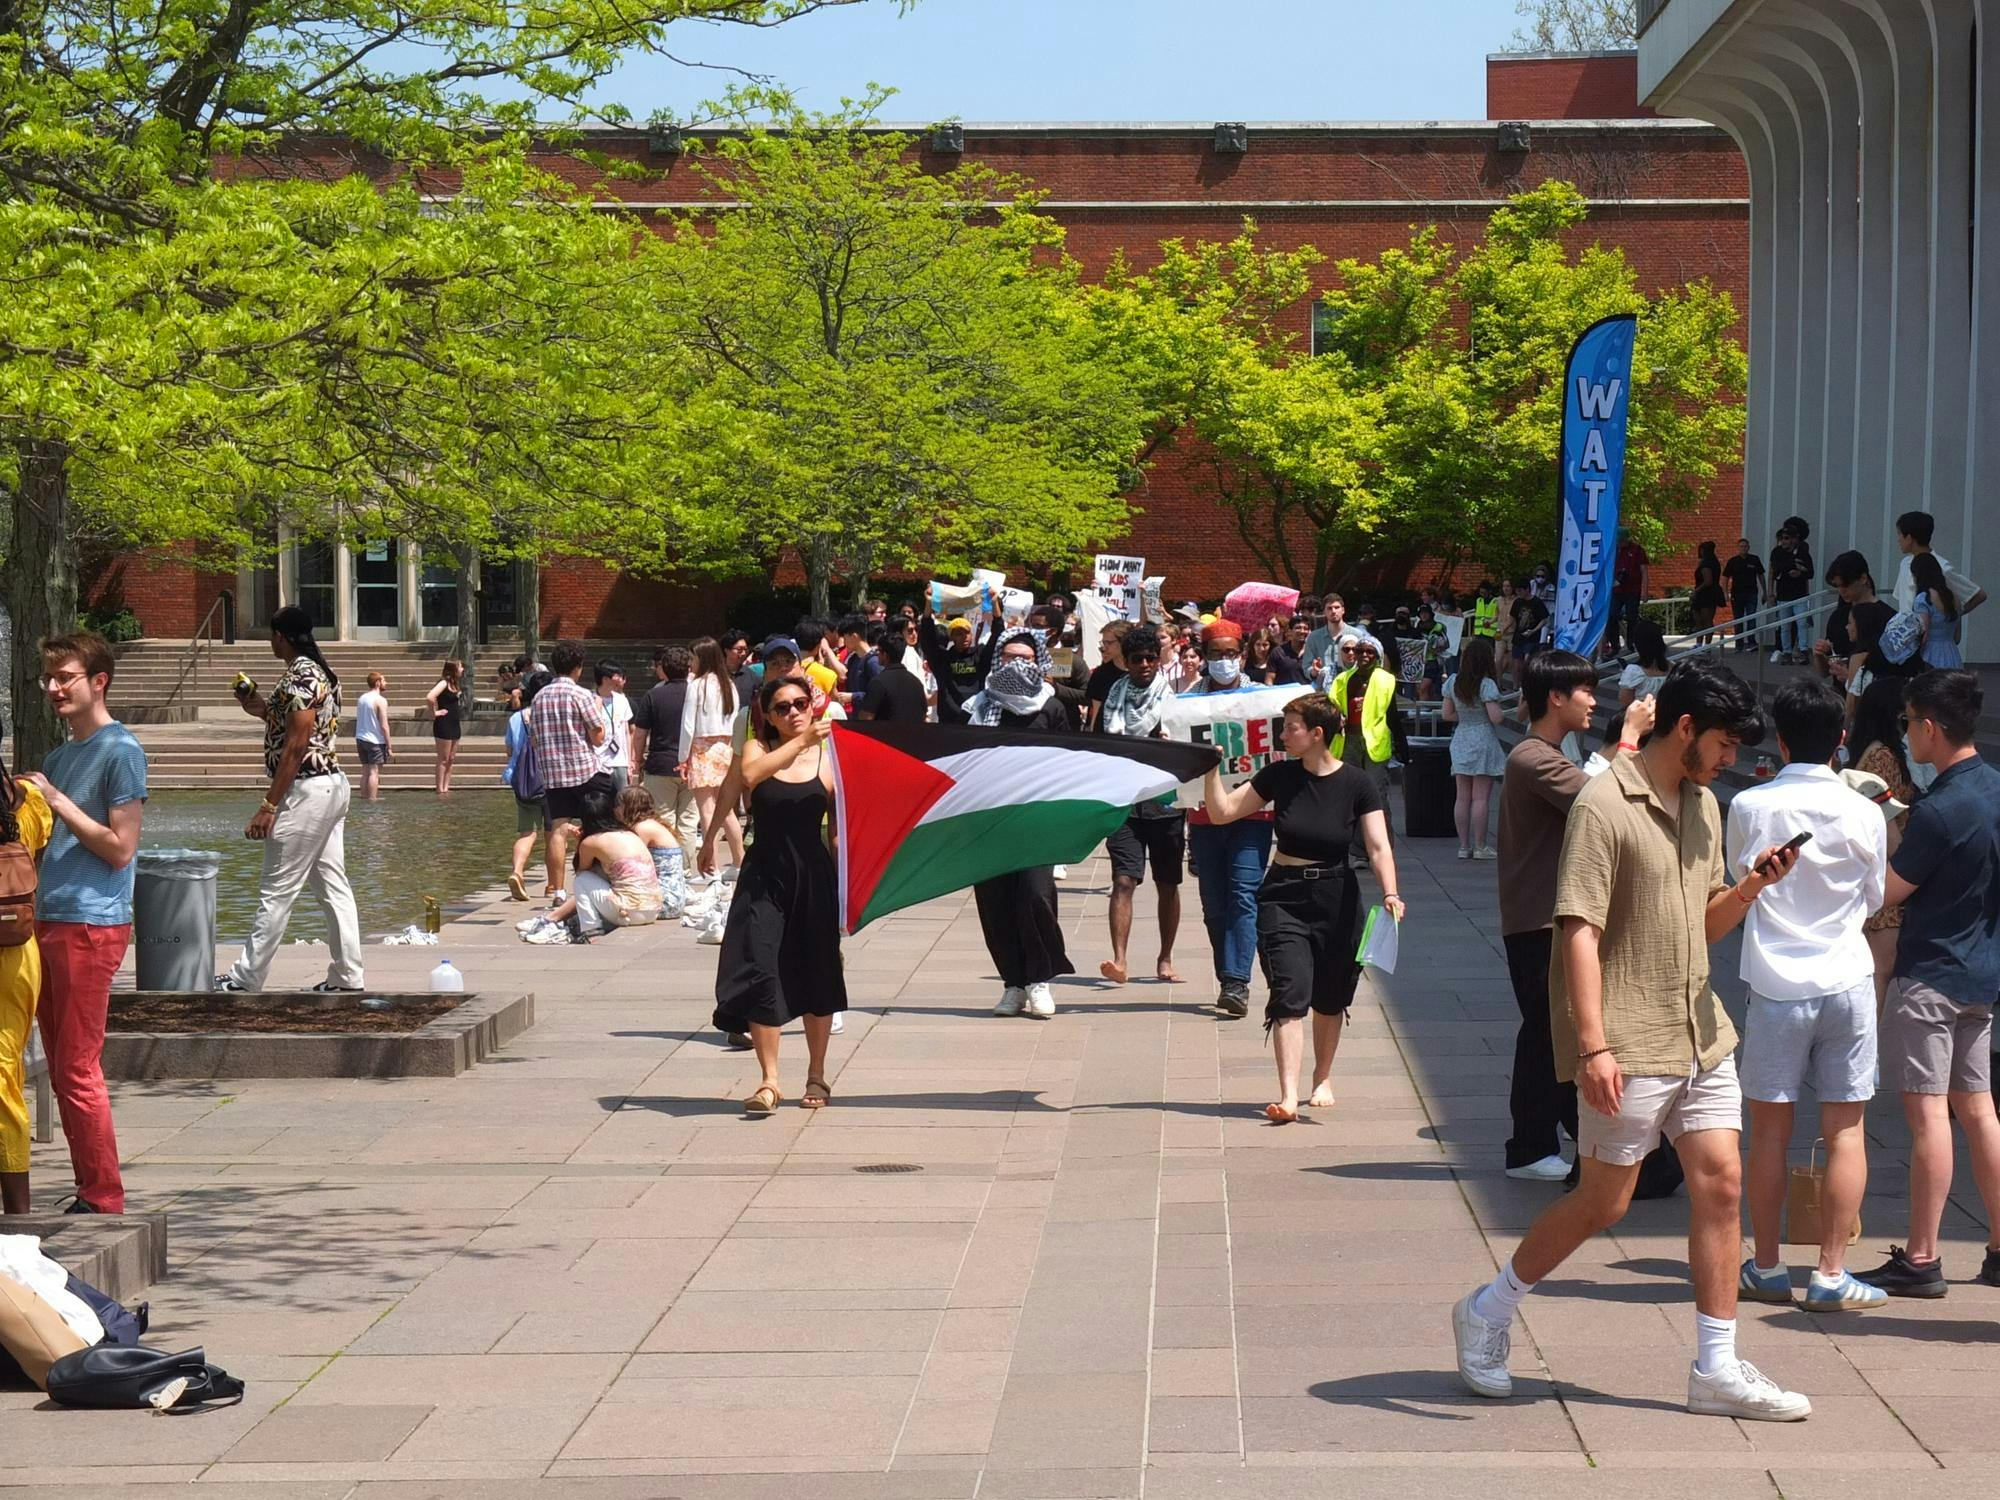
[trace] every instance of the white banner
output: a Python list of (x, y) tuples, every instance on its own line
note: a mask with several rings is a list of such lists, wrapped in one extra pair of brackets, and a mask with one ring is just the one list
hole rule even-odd
[[(1213, 746), (1223, 757), (1219, 768), (1225, 788), (1234, 788), (1250, 780), (1264, 766), (1287, 758), (1281, 742), (1284, 708), (1303, 691), (1295, 684), (1222, 693), (1189, 694), (1170, 699), (1162, 709), (1161, 724), (1167, 739)], [(1199, 808), (1203, 801), (1202, 784), (1183, 784), (1176, 804), (1183, 808)]]
[(1106, 599), (1093, 592), (1084, 592), (1077, 596), (1077, 616), (1079, 628), (1079, 649), (1088, 668), (1094, 671), (1103, 661), (1101, 638), (1104, 627), (1117, 617)]
[(1466, 615), (1439, 612), (1434, 615), (1436, 622), (1444, 627), (1447, 638), (1444, 654), (1448, 657), (1454, 657), (1459, 654), (1466, 623)]
[(1105, 599), (1113, 616), (1138, 621), (1141, 617), (1141, 595), (1145, 558), (1119, 555), (1100, 554), (1095, 557), (1094, 577), (1096, 592)]

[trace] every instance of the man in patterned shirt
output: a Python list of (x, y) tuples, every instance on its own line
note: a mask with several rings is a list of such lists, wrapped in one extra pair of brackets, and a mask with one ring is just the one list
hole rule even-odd
[(236, 964), (215, 982), (219, 991), (261, 992), (300, 890), (309, 886), (325, 914), (331, 954), (327, 977), (312, 989), (324, 992), (353, 992), (363, 987), (363, 969), (358, 916), (344, 861), (344, 826), (350, 799), (350, 785), (338, 765), (335, 744), (340, 703), (338, 683), (313, 638), (310, 616), (294, 605), (278, 610), (271, 621), (271, 647), (286, 667), (267, 697), (251, 686), (237, 693), (245, 711), (265, 720), (265, 759), (271, 786), (244, 834), (265, 844), (259, 903), (250, 938)]
[(594, 791), (608, 797), (613, 794), (613, 779), (598, 754), (609, 733), (609, 722), (602, 702), (595, 693), (582, 688), (579, 680), (585, 657), (581, 644), (563, 640), (550, 656), (553, 678), (536, 696), (528, 718), (534, 765), (545, 787), (548, 818), (547, 850), (549, 881), (559, 887), (553, 898), (559, 905), (567, 891), (566, 856), (587, 796)]

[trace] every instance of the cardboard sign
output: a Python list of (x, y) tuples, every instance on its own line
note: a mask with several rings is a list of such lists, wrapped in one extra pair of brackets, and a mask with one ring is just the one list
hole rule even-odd
[(1145, 558), (1119, 555), (1101, 554), (1095, 556), (1094, 578), (1096, 591), (1106, 602), (1113, 616), (1138, 622), (1141, 618), (1142, 594)]
[[(1248, 781), (1265, 766), (1287, 758), (1281, 742), (1284, 706), (1301, 695), (1296, 684), (1218, 693), (1187, 694), (1170, 699), (1162, 709), (1161, 726), (1168, 739), (1212, 746), (1223, 755), (1219, 769), (1224, 786), (1232, 789)], [(1176, 805), (1190, 809), (1203, 805), (1202, 783), (1187, 783), (1180, 788)]]

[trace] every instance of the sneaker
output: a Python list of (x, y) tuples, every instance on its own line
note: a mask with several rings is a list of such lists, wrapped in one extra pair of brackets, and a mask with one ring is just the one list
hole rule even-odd
[(723, 913), (719, 912), (716, 916), (707, 921), (697, 934), (696, 941), (699, 945), (720, 946), (723, 942), (726, 923), (722, 918)]
[(749, 1051), (754, 1050), (754, 1043), (747, 1032), (728, 1032), (726, 1036), (726, 1042), (729, 1049), (735, 1051)]
[(1470, 861), (1473, 857), (1473, 851), (1469, 848), (1462, 846), (1456, 850), (1456, 857), (1461, 861)]
[(550, 893), (549, 898), (551, 909), (565, 902), (568, 898), (568, 893), (565, 889), (559, 888)]
[(1497, 859), (1497, 850), (1487, 846), (1480, 846), (1473, 851), (1472, 858), (1478, 861), (1492, 861)]
[(1988, 1249), (1986, 1253), (1978, 1276), (1979, 1280), (1989, 1285), (2000, 1286), (2000, 1250)]
[(1505, 1168), (1505, 1176), (1517, 1180), (1553, 1183), (1563, 1181), (1569, 1172), (1569, 1163), (1558, 1153), (1552, 1153), (1539, 1160), (1524, 1165)]
[(1511, 1326), (1491, 1323), (1473, 1312), (1476, 1291), (1463, 1297), (1452, 1309), (1452, 1322), (1457, 1354), (1457, 1368), (1462, 1380), (1473, 1394), (1492, 1399), (1504, 1399), (1512, 1395), (1511, 1378), (1506, 1368), (1511, 1348)]
[(525, 934), (535, 930), (547, 921), (546, 915), (537, 913), (515, 924), (515, 929), (518, 933)]
[(1911, 1262), (1903, 1246), (1892, 1244), (1886, 1262), (1875, 1270), (1858, 1273), (1855, 1279), (1879, 1288), (1891, 1296), (1922, 1298), (1943, 1298), (1948, 1290), (1943, 1276), (1941, 1258), (1921, 1265)]
[(62, 1211), (66, 1215), (98, 1215), (104, 1212), (77, 1195), (72, 1197)]
[(1780, 664), (1786, 659), (1784, 653), (1774, 650), (1769, 655), (1768, 661), (1772, 664)]
[(308, 993), (351, 994), (361, 993), (362, 986), (351, 986), (335, 984), (332, 980), (326, 980), (310, 987)]
[(1027, 986), (1024, 1013), (1039, 1018), (1050, 1018), (1056, 1013), (1056, 1007), (1050, 986), (1046, 983), (1038, 983)]
[(570, 932), (566, 924), (545, 920), (539, 927), (522, 935), (525, 941), (532, 944), (543, 945), (568, 944), (571, 940)]
[(1003, 995), (993, 1009), (992, 1015), (1002, 1017), (1015, 1017), (1021, 1014), (1026, 998), (1025, 988), (1017, 986), (1008, 986), (1003, 989)]
[(1754, 1256), (1742, 1261), (1739, 1278), (1739, 1299), (1786, 1306), (1793, 1305), (1794, 1297), (1788, 1269), (1782, 1265), (1768, 1272), (1757, 1267)]
[(1862, 1283), (1844, 1269), (1832, 1286), (1821, 1284), (1816, 1272), (1809, 1281), (1804, 1301), (1805, 1310), (1812, 1312), (1861, 1310), (1882, 1306), (1888, 1301), (1888, 1294), (1880, 1288)]
[(1248, 982), (1238, 979), (1226, 979), (1221, 982), (1216, 1006), (1227, 1015), (1240, 1018), (1247, 1016), (1249, 1007)]
[(1783, 1390), (1748, 1362), (1739, 1360), (1712, 1375), (1704, 1375), (1691, 1364), (1687, 1408), (1690, 1413), (1763, 1421), (1801, 1421), (1811, 1414), (1811, 1404), (1804, 1395)]
[(218, 992), (231, 993), (251, 993), (248, 987), (234, 979), (233, 975), (225, 973), (214, 977), (214, 990)]

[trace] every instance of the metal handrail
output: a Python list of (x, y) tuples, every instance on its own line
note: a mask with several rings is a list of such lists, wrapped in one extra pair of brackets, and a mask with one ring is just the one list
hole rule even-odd
[(227, 606), (234, 605), (231, 596), (225, 592), (217, 596), (199, 624), (186, 652), (183, 656), (175, 684), (166, 697), (164, 706), (171, 706), (178, 700), (192, 677), (198, 687), (198, 668), (200, 657), (205, 654), (212, 663), (214, 644), (213, 626), (219, 612), (225, 612)]

